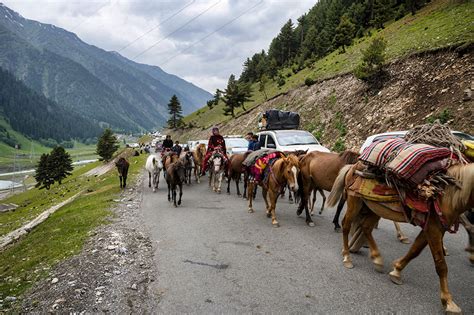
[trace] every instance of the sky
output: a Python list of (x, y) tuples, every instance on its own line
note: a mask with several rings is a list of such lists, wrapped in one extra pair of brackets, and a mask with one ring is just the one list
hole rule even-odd
[(134, 61), (158, 66), (169, 73), (175, 74), (211, 92), (225, 87), (230, 74), (240, 75), (243, 62), (255, 53), (267, 48), (285, 22), (290, 18), (294, 21), (314, 5), (317, 0), (122, 0), (0, 0), (7, 6), (20, 13), (23, 17), (58, 26), (75, 33), (85, 42), (109, 51), (116, 51)]

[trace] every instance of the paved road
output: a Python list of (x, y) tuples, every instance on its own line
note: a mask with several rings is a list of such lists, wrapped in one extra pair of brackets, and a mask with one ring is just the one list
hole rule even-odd
[[(264, 213), (263, 203), (260, 193), (255, 205), (256, 213), (248, 214), (246, 202), (235, 195), (217, 194), (211, 192), (205, 183), (185, 187), (182, 207), (175, 208), (167, 202), (165, 187), (160, 183), (160, 188), (155, 194), (145, 185), (142, 206), (143, 215), (157, 247), (155, 259), (159, 273), (155, 282), (161, 297), (157, 313), (319, 313), (323, 314), (374, 313), (432, 314), (441, 313), (438, 280), (430, 253), (426, 250), (407, 267), (403, 275), (406, 283), (402, 286), (393, 285), (386, 274), (376, 273), (368, 257), (368, 249), (363, 249), (361, 253), (353, 255), (354, 269), (348, 270), (342, 266), (341, 249), (341, 234), (334, 232), (331, 221), (334, 210), (329, 208), (322, 216), (314, 215), (316, 226), (312, 228), (306, 226), (304, 220), (295, 215), (296, 208), (285, 200), (278, 203), (277, 213), (281, 228), (273, 228)], [(468, 240), (463, 229), (455, 235), (447, 235), (445, 243), (451, 255), (447, 258), (449, 268), (449, 283), (456, 302), (466, 314), (474, 314), (474, 269), (468, 262), (467, 253), (463, 250)], [(393, 225), (388, 222), (382, 222), (375, 235), (385, 260), (386, 272), (390, 271), (391, 262), (403, 254), (409, 248), (396, 240)], [(417, 228), (405, 224), (401, 227), (413, 241)]]

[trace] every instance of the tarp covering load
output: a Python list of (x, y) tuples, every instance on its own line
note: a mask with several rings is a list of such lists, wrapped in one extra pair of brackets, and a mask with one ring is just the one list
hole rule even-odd
[(263, 116), (263, 127), (268, 130), (294, 129), (298, 129), (300, 122), (300, 117), (298, 113), (294, 112), (284, 111), (273, 109), (266, 111)]

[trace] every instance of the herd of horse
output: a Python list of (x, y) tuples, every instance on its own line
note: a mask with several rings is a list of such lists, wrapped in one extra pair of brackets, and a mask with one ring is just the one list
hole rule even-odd
[[(278, 228), (279, 224), (276, 214), (276, 204), (287, 188), (291, 198), (298, 202), (297, 215), (305, 211), (306, 223), (310, 226), (315, 226), (312, 217), (317, 193), (321, 194), (323, 199), (320, 214), (326, 203), (325, 191), (330, 192), (327, 203), (329, 207), (338, 206), (333, 222), (335, 229), (340, 229), (339, 218), (345, 203), (347, 207), (342, 223), (343, 247), (342, 255), (344, 268), (353, 268), (350, 254), (354, 240), (358, 235), (363, 235), (368, 244), (371, 259), (377, 272), (383, 271), (383, 260), (372, 234), (381, 217), (394, 222), (400, 241), (407, 243), (407, 239), (401, 232), (398, 222), (407, 222), (406, 216), (401, 213), (389, 210), (377, 202), (347, 193), (347, 189), (355, 177), (359, 176), (356, 170), (360, 165), (358, 153), (347, 150), (341, 153), (309, 152), (287, 152), (267, 166), (266, 180), (256, 183), (250, 175), (248, 167), (242, 165), (248, 153), (231, 155), (226, 166), (221, 153), (215, 152), (210, 159), (209, 172), (209, 185), (215, 193), (220, 193), (223, 178), (227, 176), (227, 193), (229, 193), (232, 180), (236, 185), (237, 195), (241, 195), (239, 184), (242, 179), (244, 184), (243, 198), (248, 199), (248, 212), (254, 212), (253, 201), (256, 195), (256, 187), (261, 186), (263, 199), (266, 205), (266, 214), (271, 220), (273, 226)], [(460, 313), (461, 309), (454, 303), (448, 288), (446, 254), (443, 244), (443, 237), (446, 229), (438, 215), (429, 215), (425, 228), (421, 230), (411, 246), (407, 254), (394, 262), (393, 269), (389, 274), (391, 280), (397, 284), (402, 284), (401, 273), (410, 261), (418, 256), (426, 246), (430, 248), (440, 283), (442, 305), (447, 313)], [(191, 174), (194, 169), (195, 182), (200, 182), (201, 167), (206, 151), (204, 144), (200, 144), (194, 152), (184, 152), (179, 156), (174, 153), (167, 153), (161, 158), (150, 154), (146, 163), (146, 168), (149, 174), (149, 186), (155, 191), (158, 187), (160, 174), (162, 170), (168, 187), (168, 199), (176, 206), (181, 204), (183, 184), (191, 185)], [(449, 226), (457, 223), (461, 215), (474, 207), (474, 163), (464, 165), (455, 165), (448, 168), (447, 174), (461, 183), (460, 187), (448, 186), (441, 197), (440, 209)], [(471, 253), (470, 260), (474, 263), (473, 230), (470, 234), (470, 244), (467, 249)], [(356, 221), (358, 229), (350, 241), (350, 234), (354, 232), (353, 226)], [(176, 201), (178, 189), (180, 198)]]

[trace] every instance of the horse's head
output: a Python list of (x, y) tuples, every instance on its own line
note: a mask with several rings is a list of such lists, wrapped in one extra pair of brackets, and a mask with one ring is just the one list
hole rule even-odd
[(298, 181), (297, 181), (299, 170), (299, 161), (297, 156), (293, 154), (289, 154), (287, 157), (281, 158), (283, 159), (282, 170), (281, 170), (288, 186), (289, 186), (290, 190), (294, 192), (298, 191)]
[(215, 152), (212, 157), (212, 164), (214, 168), (214, 171), (217, 172), (222, 168), (224, 161), (222, 153), (219, 152)]
[(346, 150), (340, 153), (339, 152), (339, 157), (343, 160), (345, 164), (356, 164), (359, 158), (359, 153), (350, 150)]

